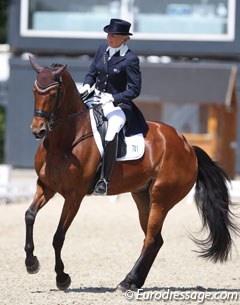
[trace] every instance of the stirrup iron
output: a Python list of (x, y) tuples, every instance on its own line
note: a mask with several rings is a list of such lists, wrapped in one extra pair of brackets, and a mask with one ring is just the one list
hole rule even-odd
[(94, 195), (107, 195), (108, 185), (108, 183), (105, 178), (101, 178), (97, 183), (95, 186), (94, 191)]

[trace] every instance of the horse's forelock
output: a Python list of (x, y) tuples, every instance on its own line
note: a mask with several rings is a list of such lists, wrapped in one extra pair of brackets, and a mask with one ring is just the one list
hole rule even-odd
[(52, 70), (55, 70), (55, 68), (63, 67), (65, 65), (58, 63), (52, 63), (51, 65), (46, 68), (48, 68)]

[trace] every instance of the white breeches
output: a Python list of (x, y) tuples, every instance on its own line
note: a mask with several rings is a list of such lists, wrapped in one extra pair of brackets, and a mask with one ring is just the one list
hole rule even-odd
[(123, 111), (120, 107), (117, 106), (116, 108), (113, 104), (114, 103), (108, 103), (102, 106), (103, 110), (103, 111), (108, 120), (108, 125), (107, 132), (105, 138), (106, 141), (112, 141), (117, 133), (121, 130), (124, 125), (126, 121), (126, 117)]

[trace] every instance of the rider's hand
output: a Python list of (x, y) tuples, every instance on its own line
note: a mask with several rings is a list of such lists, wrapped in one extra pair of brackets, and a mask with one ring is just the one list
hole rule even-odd
[(114, 99), (112, 95), (113, 94), (105, 93), (101, 93), (101, 101), (102, 105), (104, 105), (108, 103), (110, 103), (114, 101)]
[(86, 97), (90, 94), (91, 89), (90, 91), (90, 85), (88, 84), (83, 85), (80, 89), (79, 92), (80, 95), (83, 100), (87, 98)]

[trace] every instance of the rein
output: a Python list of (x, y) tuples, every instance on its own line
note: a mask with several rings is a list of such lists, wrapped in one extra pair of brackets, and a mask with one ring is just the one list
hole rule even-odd
[[(95, 105), (90, 108), (87, 108), (84, 110), (83, 111), (72, 114), (65, 117), (59, 118), (49, 122), (47, 120), (49, 130), (53, 130), (53, 129), (58, 127), (65, 123), (65, 122), (70, 120), (78, 116), (80, 116), (86, 112), (92, 109), (97, 109), (98, 105)], [(74, 147), (84, 140), (93, 136), (93, 132), (92, 131), (88, 133), (81, 136), (72, 144), (72, 148)], [(102, 119), (101, 123), (98, 122), (96, 126), (97, 128), (101, 126), (102, 125), (104, 121)]]
[[(87, 112), (92, 109), (96, 109), (100, 106), (98, 105), (94, 105), (91, 107), (87, 107), (82, 111), (71, 114), (64, 117), (58, 117), (57, 119), (56, 113), (59, 108), (61, 103), (62, 91), (62, 78), (60, 78), (59, 81), (55, 82), (51, 84), (47, 87), (46, 88), (42, 88), (37, 82), (37, 80), (35, 80), (35, 86), (37, 90), (40, 94), (45, 94), (51, 90), (56, 88), (58, 86), (58, 90), (56, 102), (53, 112), (47, 112), (43, 110), (40, 110), (35, 108), (34, 111), (34, 115), (36, 116), (45, 118), (47, 123), (48, 128), (51, 132), (54, 128), (56, 128), (64, 124), (68, 121), (73, 119)], [(73, 143), (73, 147), (75, 146), (82, 141), (92, 136), (94, 132), (90, 132), (86, 134), (81, 136), (77, 141)], [(98, 122), (97, 127), (97, 128), (101, 126), (103, 124)]]
[[(84, 110), (83, 111), (72, 114), (65, 117), (60, 118), (56, 119), (53, 121), (48, 123), (49, 130), (53, 130), (55, 128), (60, 126), (65, 123), (65, 122), (74, 118), (78, 116), (80, 116), (86, 112), (90, 111), (92, 109), (97, 109), (99, 105), (93, 105), (91, 108), (87, 108)], [(86, 139), (93, 136), (93, 132), (92, 131), (88, 133), (83, 135), (73, 143), (72, 147), (74, 147), (81, 142)], [(97, 129), (104, 123), (104, 120), (103, 120), (99, 123), (98, 121), (96, 125)]]

